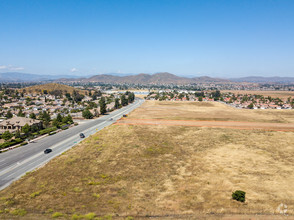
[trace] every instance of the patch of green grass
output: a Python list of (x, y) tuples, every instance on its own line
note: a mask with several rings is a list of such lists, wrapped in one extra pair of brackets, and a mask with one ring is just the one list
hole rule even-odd
[(102, 174), (99, 176), (103, 179), (109, 178), (108, 177), (108, 176), (104, 174)]
[(52, 214), (52, 218), (56, 218), (63, 217), (63, 214), (59, 212), (56, 212)]
[(100, 185), (102, 183), (100, 182), (91, 181), (87, 183), (89, 184), (87, 185)]
[(82, 216), (83, 215), (77, 214), (76, 213), (72, 215), (71, 218), (73, 220), (77, 220), (85, 218)]
[(83, 190), (81, 188), (77, 187), (76, 187), (72, 190), (75, 192), (81, 192)]
[(84, 214), (84, 218), (90, 220), (94, 219), (96, 216), (96, 214), (94, 213), (89, 213), (85, 215)]
[(27, 214), (27, 211), (24, 209), (13, 209), (15, 210), (11, 210), (10, 213), (17, 216), (23, 216)]
[(97, 198), (100, 198), (100, 194), (96, 193), (93, 193), (93, 196)]
[(30, 198), (34, 198), (40, 195), (41, 191), (36, 191), (38, 192), (35, 192), (31, 194), (30, 193)]

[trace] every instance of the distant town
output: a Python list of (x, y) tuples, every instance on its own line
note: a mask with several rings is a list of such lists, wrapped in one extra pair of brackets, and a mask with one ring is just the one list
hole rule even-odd
[(225, 103), (229, 105), (237, 108), (260, 109), (290, 109), (294, 108), (294, 97), (280, 98), (272, 98), (271, 96), (267, 96), (255, 94), (235, 94), (231, 92), (222, 92), (218, 90), (213, 91), (209, 91), (193, 92), (186, 90), (171, 90), (161, 90), (157, 92), (152, 92), (147, 96), (147, 100), (172, 101), (198, 101), (202, 102), (209, 101), (217, 101)]

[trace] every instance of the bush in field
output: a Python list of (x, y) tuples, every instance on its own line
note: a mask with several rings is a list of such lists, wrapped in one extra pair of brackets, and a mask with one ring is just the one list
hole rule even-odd
[(236, 191), (232, 193), (232, 197), (233, 199), (241, 202), (245, 202), (245, 196), (246, 192), (239, 190)]
[(56, 212), (52, 214), (52, 218), (58, 218), (63, 216), (63, 214), (59, 212)]

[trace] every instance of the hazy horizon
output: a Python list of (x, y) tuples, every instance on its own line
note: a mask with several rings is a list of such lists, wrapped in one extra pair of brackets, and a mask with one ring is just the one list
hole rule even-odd
[(67, 75), (84, 76), (113, 73), (124, 74), (131, 73), (136, 74), (143, 73), (152, 74), (160, 72), (167, 72), (180, 76), (206, 76), (224, 78), (234, 78), (252, 76), (272, 77), (276, 76), (287, 77), (293, 76), (294, 64), (294, 29), (294, 1), (287, 0), (275, 1), (260, 0), (236, 1), (231, 0), (223, 1), (195, 1), (163, 0), (133, 1), (129, 0), (113, 1), (64, 1), (50, 0), (38, 1), (2, 0), (0, 4), (0, 24), (2, 28), (0, 39), (0, 73), (7, 72), (17, 72), (48, 75)]

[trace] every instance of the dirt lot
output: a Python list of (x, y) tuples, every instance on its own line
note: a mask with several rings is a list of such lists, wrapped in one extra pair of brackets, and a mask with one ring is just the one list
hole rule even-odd
[(258, 110), (246, 109), (237, 109), (221, 103), (215, 102), (187, 102), (157, 101), (146, 101), (142, 106), (134, 111), (129, 117), (131, 119), (157, 119), (180, 120), (198, 120), (221, 121), (232, 121), (255, 122), (284, 123), (294, 123), (294, 110), (264, 110), (256, 109)]
[[(216, 128), (160, 125), (137, 125), (117, 124), (106, 128), (85, 140), (72, 149), (51, 161), (45, 166), (34, 172), (28, 174), (0, 193), (0, 219), (18, 218), (35, 219), (49, 219), (56, 216), (76, 219), (80, 218), (89, 219), (94, 216), (98, 216), (104, 219), (116, 218), (123, 219), (138, 219), (151, 217), (165, 219), (281, 219), (285, 217), (280, 211), (286, 208), (280, 204), (287, 204), (286, 213), (289, 219), (294, 218), (294, 145), (294, 132), (289, 132), (254, 130), (243, 130), (224, 128)], [(145, 109), (151, 103), (147, 103), (129, 115), (129, 119), (148, 115), (152, 120), (152, 114)], [(246, 192), (246, 202), (242, 203), (232, 200), (231, 195), (234, 190), (242, 190)], [(177, 112), (173, 109), (170, 116), (165, 111), (165, 117), (172, 117)], [(169, 107), (186, 111), (177, 105)], [(145, 115), (141, 115), (144, 108)], [(155, 117), (160, 117), (158, 112)]]

